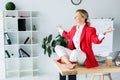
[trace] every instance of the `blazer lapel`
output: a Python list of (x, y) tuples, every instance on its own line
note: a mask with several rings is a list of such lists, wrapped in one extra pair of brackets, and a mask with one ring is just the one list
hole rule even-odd
[(84, 37), (84, 36), (86, 32), (87, 25), (85, 25), (82, 31), (80, 38), (80, 43)]

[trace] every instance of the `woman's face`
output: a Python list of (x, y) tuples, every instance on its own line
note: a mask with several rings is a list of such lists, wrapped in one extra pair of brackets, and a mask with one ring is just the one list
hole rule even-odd
[(77, 24), (78, 23), (84, 23), (85, 22), (85, 18), (83, 17), (82, 16), (79, 12), (76, 12), (74, 18)]

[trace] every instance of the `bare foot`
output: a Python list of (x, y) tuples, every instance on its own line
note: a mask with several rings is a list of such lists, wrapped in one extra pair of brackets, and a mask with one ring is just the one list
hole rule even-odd
[(76, 64), (66, 64), (66, 66), (68, 69), (72, 69), (76, 67)]

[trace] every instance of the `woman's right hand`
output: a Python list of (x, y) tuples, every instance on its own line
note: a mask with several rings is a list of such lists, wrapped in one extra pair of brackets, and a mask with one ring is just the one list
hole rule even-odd
[(56, 26), (61, 35), (62, 35), (63, 31), (62, 27), (60, 26), (62, 25), (58, 25)]
[(57, 27), (56, 25), (57, 29), (61, 29), (62, 28), (61, 25), (57, 25)]

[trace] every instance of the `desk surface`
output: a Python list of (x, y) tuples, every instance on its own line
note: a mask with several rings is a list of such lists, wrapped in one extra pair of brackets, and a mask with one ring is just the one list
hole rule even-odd
[(61, 74), (61, 75), (65, 76), (63, 75), (71, 75), (82, 74), (86, 74), (99, 73), (113, 72), (120, 72), (120, 67), (118, 67), (114, 65), (111, 67), (107, 67), (105, 64), (101, 64), (97, 67), (93, 68), (89, 68), (89, 69), (84, 67), (84, 66), (77, 65), (75, 69), (71, 69), (71, 70), (65, 67), (65, 64), (61, 64), (56, 61), (54, 61), (54, 62), (58, 69)]

